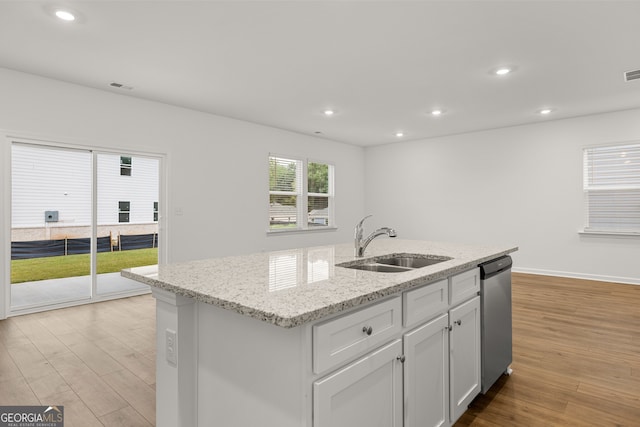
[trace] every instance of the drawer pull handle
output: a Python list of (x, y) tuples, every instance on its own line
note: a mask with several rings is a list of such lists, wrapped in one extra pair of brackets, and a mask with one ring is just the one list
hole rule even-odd
[(363, 333), (364, 333), (369, 336), (372, 334), (373, 330), (371, 326), (367, 327), (368, 326), (364, 326), (362, 329)]
[(456, 320), (458, 321), (453, 322), (459, 326), (463, 323), (462, 322), (461, 320)]
[(402, 356), (398, 356), (397, 359), (399, 361), (402, 363), (404, 363), (406, 359), (405, 356), (406, 355), (400, 355)]

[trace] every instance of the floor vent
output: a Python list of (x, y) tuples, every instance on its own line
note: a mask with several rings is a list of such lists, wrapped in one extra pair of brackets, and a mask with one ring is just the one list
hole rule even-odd
[(630, 82), (628, 81), (636, 80), (640, 79), (640, 70), (635, 70), (631, 71), (628, 71), (624, 73), (625, 79), (625, 81)]

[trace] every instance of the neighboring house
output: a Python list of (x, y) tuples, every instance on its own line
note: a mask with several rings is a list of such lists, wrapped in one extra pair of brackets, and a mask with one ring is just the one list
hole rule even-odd
[[(297, 216), (297, 207), (295, 206), (284, 205), (277, 203), (271, 203), (269, 212), (271, 224), (295, 224)], [(309, 223), (317, 225), (328, 225), (329, 216), (327, 207), (322, 209), (315, 209), (309, 212), (308, 217)]]
[[(12, 241), (36, 240), (65, 237), (88, 237), (91, 223), (92, 189), (92, 153), (85, 151), (52, 149), (15, 144), (12, 148)], [(143, 234), (157, 232), (159, 164), (157, 159), (109, 154), (98, 154), (96, 158), (97, 194), (97, 222), (100, 236), (112, 233), (131, 234)]]
[(295, 224), (297, 216), (297, 206), (283, 205), (279, 203), (271, 203), (269, 212), (271, 224), (281, 223), (286, 224), (293, 223)]
[(309, 212), (308, 217), (309, 215), (309, 222), (318, 225), (323, 225), (327, 226), (329, 223), (329, 217), (328, 208), (321, 209), (315, 209)]

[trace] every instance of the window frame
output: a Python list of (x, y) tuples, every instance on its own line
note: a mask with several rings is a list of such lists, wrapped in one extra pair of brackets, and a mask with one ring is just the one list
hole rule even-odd
[[(335, 217), (335, 166), (332, 162), (311, 158), (307, 158), (276, 153), (269, 153), (267, 160), (267, 209), (268, 213), (267, 218), (267, 234), (277, 234), (298, 233), (336, 230)], [(291, 192), (271, 191), (270, 186), (270, 166), (271, 158), (282, 159), (296, 161), (302, 170), (301, 177), (301, 185), (297, 186), (298, 190), (295, 193)], [(271, 223), (271, 219), (269, 214), (271, 202), (271, 195), (295, 195), (297, 198), (296, 206), (297, 210), (296, 227), (277, 229), (272, 228)], [(328, 166), (328, 186), (327, 193), (308, 193), (308, 167), (309, 163), (314, 163), (323, 164)], [(324, 226), (309, 226), (308, 215), (308, 205), (309, 197), (327, 197), (328, 221), (328, 225)]]
[[(131, 201), (118, 201), (118, 222), (119, 224), (123, 224), (130, 223), (131, 221)], [(128, 207), (128, 210), (123, 210), (120, 206), (124, 203), (126, 203)], [(121, 219), (121, 215), (126, 213), (127, 217), (127, 221), (122, 221)]]
[[(590, 213), (593, 207), (590, 202), (589, 194), (603, 194), (623, 191), (640, 192), (640, 184), (631, 182), (632, 177), (626, 182), (618, 183), (614, 185), (602, 183), (593, 183), (593, 174), (588, 166), (592, 163), (593, 151), (598, 149), (607, 150), (612, 150), (619, 149), (622, 158), (626, 154), (624, 149), (634, 147), (636, 151), (640, 149), (640, 140), (634, 140), (632, 141), (627, 141), (586, 146), (582, 148), (582, 166), (583, 180), (582, 184), (583, 196), (583, 229), (579, 231), (580, 234), (591, 235), (632, 236), (640, 236), (640, 222), (638, 222), (637, 228), (633, 227), (629, 228), (608, 226), (610, 227), (595, 224), (590, 218)], [(640, 175), (640, 163), (634, 169), (634, 175)], [(613, 214), (608, 220), (615, 224), (615, 217)], [(627, 195), (630, 201), (632, 196)], [(619, 169), (621, 165), (616, 165)]]
[[(128, 156), (120, 155), (120, 176), (132, 176), (132, 156)], [(124, 160), (124, 159), (128, 159), (128, 163)]]
[[(334, 222), (335, 218), (334, 213), (334, 185), (335, 177), (334, 179), (335, 168), (333, 164), (328, 162), (315, 160), (311, 159), (307, 159), (304, 171), (305, 174), (304, 181), (306, 193), (305, 197), (306, 209), (308, 211), (309, 198), (312, 197), (323, 198), (327, 198), (327, 220), (328, 224), (323, 226), (309, 226), (309, 222), (308, 217), (310, 212), (306, 213), (307, 219), (306, 225), (308, 229), (326, 229), (334, 226)], [(327, 165), (328, 171), (327, 193), (313, 193), (308, 191), (309, 178), (308, 174), (309, 164), (311, 163)]]
[[(96, 268), (97, 245), (93, 244), (98, 237), (97, 208), (97, 154), (104, 154), (122, 155), (123, 150), (128, 150), (131, 156), (156, 159), (158, 163), (158, 188), (159, 214), (158, 239), (156, 244), (158, 248), (158, 264), (163, 265), (168, 263), (171, 259), (169, 252), (171, 222), (166, 214), (167, 185), (168, 153), (160, 151), (141, 151), (121, 146), (108, 147), (61, 140), (51, 140), (24, 135), (6, 134), (1, 137), (5, 142), (0, 149), (2, 169), (0, 175), (4, 177), (4, 181), (0, 185), (4, 194), (2, 208), (4, 215), (0, 222), (3, 226), (0, 232), (0, 241), (6, 243), (0, 246), (0, 254), (3, 258), (0, 262), (0, 275), (4, 280), (0, 287), (0, 320), (9, 316), (39, 312), (60, 308), (88, 304), (113, 299), (113, 295), (101, 294), (97, 292), (97, 283), (99, 274)], [(91, 233), (91, 294), (90, 298), (76, 299), (44, 305), (35, 305), (28, 308), (12, 307), (11, 286), (11, 240), (12, 182), (12, 148), (14, 144), (32, 145), (43, 148), (88, 151), (92, 156), (92, 164)], [(149, 290), (128, 292), (124, 291), (116, 296), (128, 296), (144, 294)]]

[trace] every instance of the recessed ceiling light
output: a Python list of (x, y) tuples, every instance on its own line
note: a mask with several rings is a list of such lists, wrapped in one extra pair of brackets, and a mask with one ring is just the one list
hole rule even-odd
[(52, 1), (53, 2), (44, 2), (43, 8), (45, 13), (54, 19), (68, 23), (72, 23), (76, 24), (85, 23), (86, 20), (83, 14), (75, 8), (71, 8)]
[(443, 110), (439, 109), (435, 109), (431, 111), (431, 115), (434, 116), (439, 116), (443, 114)]
[(326, 116), (331, 116), (335, 114), (335, 111), (330, 109), (327, 109), (323, 111), (323, 114)]
[(502, 76), (506, 76), (511, 74), (518, 69), (517, 68), (517, 67), (513, 65), (503, 65), (494, 68), (490, 70), (490, 74), (501, 77)]
[(542, 115), (546, 115), (550, 114), (553, 110), (549, 108), (546, 108), (539, 110), (539, 114)]
[(404, 136), (404, 133), (400, 131), (398, 132), (396, 132), (395, 135), (396, 137), (400, 138)]
[(54, 13), (56, 17), (64, 21), (70, 22), (75, 20), (76, 18), (75, 14), (67, 10), (61, 9), (56, 9)]

